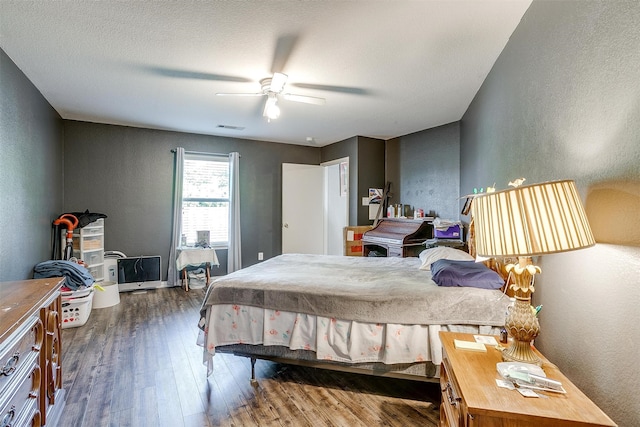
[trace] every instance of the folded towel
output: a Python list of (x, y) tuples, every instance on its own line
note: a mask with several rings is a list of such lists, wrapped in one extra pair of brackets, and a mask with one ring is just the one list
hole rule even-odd
[(73, 290), (77, 290), (83, 287), (88, 287), (92, 285), (95, 280), (86, 267), (71, 261), (61, 260), (49, 260), (37, 264), (34, 268), (34, 278), (65, 277), (65, 286)]
[(461, 225), (461, 222), (447, 219), (443, 219), (438, 217), (434, 219), (433, 224), (434, 228), (440, 230), (446, 230), (450, 227), (457, 225)]

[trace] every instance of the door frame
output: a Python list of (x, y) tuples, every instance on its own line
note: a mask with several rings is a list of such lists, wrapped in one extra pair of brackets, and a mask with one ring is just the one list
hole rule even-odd
[[(288, 228), (288, 220), (285, 215), (284, 176), (284, 164), (288, 165), (309, 166), (321, 169), (322, 176), (321, 181), (321, 188), (317, 189), (316, 194), (321, 193), (320, 199), (322, 206), (319, 210), (322, 216), (319, 220), (317, 228), (322, 228), (322, 232), (316, 241), (321, 242), (323, 254), (329, 254), (330, 235), (332, 249), (336, 252), (337, 241), (343, 241), (344, 226), (349, 226), (349, 182), (348, 178), (349, 168), (349, 157), (343, 157), (316, 165), (289, 163), (284, 162), (282, 168), (283, 172), (282, 189), (283, 193), (282, 198), (282, 212), (281, 227), (282, 243), (281, 252), (285, 254), (285, 228)], [(346, 189), (346, 195), (341, 197), (341, 207), (340, 211), (344, 211), (344, 217), (340, 220), (331, 222), (333, 229), (329, 229), (330, 222), (331, 206), (335, 206), (335, 197), (329, 204), (329, 188), (328, 184), (330, 167), (342, 164), (340, 163), (347, 163)], [(339, 174), (335, 182), (340, 183)], [(340, 168), (336, 171), (340, 174)], [(308, 191), (314, 191), (311, 187)], [(340, 225), (337, 228), (336, 223)], [(343, 251), (338, 253), (342, 255)]]
[(339, 232), (341, 236), (343, 232), (343, 229), (337, 230), (330, 230), (329, 227), (330, 205), (328, 202), (330, 188), (327, 184), (328, 180), (328, 171), (330, 166), (339, 165), (342, 163), (347, 163), (346, 189), (347, 193), (344, 201), (345, 213), (344, 223), (347, 227), (349, 224), (349, 175), (350, 167), (349, 156), (344, 157), (324, 162), (320, 164), (324, 169), (324, 210), (323, 214), (324, 228), (324, 251), (327, 255), (328, 249), (329, 232)]

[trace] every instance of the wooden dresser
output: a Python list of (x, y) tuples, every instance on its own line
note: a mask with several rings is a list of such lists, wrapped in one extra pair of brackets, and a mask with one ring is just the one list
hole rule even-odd
[(64, 391), (62, 387), (61, 342), (61, 303), (60, 290), (65, 278), (48, 278), (0, 283), (0, 424), (14, 426), (55, 426), (62, 412), (64, 405)]
[(472, 334), (440, 332), (440, 336), (443, 346), (443, 358), (440, 381), (442, 396), (440, 412), (440, 427), (474, 426), (491, 427), (541, 427), (616, 426), (614, 422), (560, 372), (556, 366), (552, 364), (536, 350), (537, 354), (543, 359), (543, 369), (548, 377), (561, 382), (567, 394), (540, 392), (544, 397), (538, 398), (525, 398), (517, 391), (497, 387), (495, 380), (500, 378), (495, 365), (502, 360), (500, 351), (487, 345), (487, 353), (454, 348), (454, 340), (475, 341)]
[(363, 255), (368, 256), (373, 250), (381, 256), (396, 257), (403, 257), (418, 256), (421, 250), (425, 249), (424, 242), (433, 237), (433, 226), (432, 222), (425, 219), (384, 218), (374, 228), (364, 233), (362, 239), (363, 251)]

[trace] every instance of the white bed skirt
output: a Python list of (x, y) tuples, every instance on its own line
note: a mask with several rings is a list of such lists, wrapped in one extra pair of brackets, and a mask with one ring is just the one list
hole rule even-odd
[(456, 325), (412, 325), (368, 323), (266, 309), (250, 306), (222, 304), (209, 306), (205, 320), (204, 331), (200, 331), (197, 344), (204, 347), (204, 363), (207, 367), (207, 376), (213, 371), (213, 357), (217, 346), (236, 344), (246, 344), (272, 346), (283, 346), (293, 350), (307, 350), (314, 351), (318, 360), (353, 363), (380, 362), (386, 364), (412, 363), (429, 361), (435, 365), (440, 365), (442, 360), (442, 351), (438, 332), (442, 330), (480, 334), (499, 334), (499, 328), (488, 326)]

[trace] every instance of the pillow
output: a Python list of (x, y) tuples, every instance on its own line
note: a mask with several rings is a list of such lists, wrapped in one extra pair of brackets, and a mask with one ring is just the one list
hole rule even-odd
[(421, 252), (419, 255), (421, 262), (420, 270), (429, 270), (432, 263), (440, 259), (465, 260), (475, 260), (472, 256), (461, 250), (449, 247), (444, 246), (440, 247), (436, 247), (427, 249)]
[(432, 278), (438, 286), (449, 287), (473, 287), (487, 289), (499, 289), (504, 285), (504, 281), (499, 274), (485, 266), (484, 264), (471, 261), (450, 260), (442, 259), (434, 262), (431, 267)]

